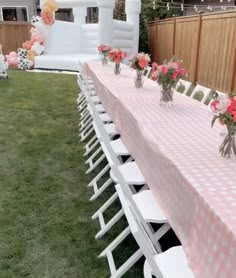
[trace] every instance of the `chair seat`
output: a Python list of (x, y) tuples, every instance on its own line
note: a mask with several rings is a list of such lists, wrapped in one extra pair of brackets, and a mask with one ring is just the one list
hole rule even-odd
[(90, 84), (92, 83), (88, 84), (88, 88), (91, 90), (95, 90), (94, 85), (95, 84)]
[(132, 197), (136, 205), (142, 216), (146, 222), (159, 223), (165, 223), (168, 221), (167, 220), (154, 197), (150, 190), (142, 190), (144, 191), (132, 195)]
[[(194, 278), (194, 276), (191, 270), (188, 266), (187, 264), (187, 260), (183, 250), (182, 246), (177, 246), (179, 247), (173, 247), (162, 253), (158, 254), (154, 256), (154, 259), (164, 278), (174, 278), (178, 277), (185, 278)], [(153, 277), (150, 275), (155, 275), (152, 270), (146, 259), (144, 266), (144, 277), (146, 278)]]
[(101, 102), (98, 96), (92, 96), (91, 98), (93, 102), (93, 103), (97, 104), (101, 103)]
[(112, 121), (108, 114), (107, 113), (103, 113), (99, 115), (99, 116), (101, 120), (101, 121), (105, 123), (106, 122), (112, 122)]
[(130, 155), (127, 149), (121, 140), (122, 139), (116, 139), (118, 140), (111, 141), (110, 144), (113, 151), (117, 156), (121, 156)]
[[(126, 183), (136, 185), (141, 185), (145, 184), (145, 180), (136, 162), (129, 162), (118, 166), (120, 172), (124, 179)], [(112, 170), (110, 172), (110, 176), (114, 182), (118, 183), (118, 181)]]
[(110, 124), (105, 124), (104, 127), (108, 135), (113, 136), (118, 134), (118, 132), (117, 131), (114, 123), (108, 123)]
[(105, 109), (102, 104), (97, 104), (96, 106), (95, 104), (95, 109), (96, 109), (98, 113), (104, 113), (105, 111)]

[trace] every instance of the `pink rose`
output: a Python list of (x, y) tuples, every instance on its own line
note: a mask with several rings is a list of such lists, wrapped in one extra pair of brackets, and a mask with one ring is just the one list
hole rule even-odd
[(153, 70), (157, 69), (158, 65), (156, 62), (153, 62), (152, 65), (152, 71), (155, 71)]
[(169, 73), (168, 72), (168, 68), (167, 65), (162, 65), (161, 67), (161, 71), (165, 74)]
[(176, 71), (171, 75), (173, 76), (171, 76), (173, 80), (177, 80), (176, 79), (178, 75), (178, 72)]
[(213, 111), (217, 111), (218, 110), (217, 106), (219, 103), (219, 101), (218, 100), (214, 100), (211, 104), (211, 107)]
[(182, 76), (185, 76), (187, 72), (186, 69), (180, 69), (179, 72)]
[(138, 64), (140, 68), (144, 68), (148, 65), (148, 61), (146, 59), (141, 57), (138, 62)]

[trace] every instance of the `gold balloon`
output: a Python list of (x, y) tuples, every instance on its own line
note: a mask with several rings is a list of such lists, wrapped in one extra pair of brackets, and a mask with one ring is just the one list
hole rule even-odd
[(34, 51), (30, 50), (27, 52), (27, 58), (32, 61), (34, 61), (34, 59), (36, 55), (36, 53)]
[(58, 6), (55, 1), (56, 0), (47, 0), (46, 2), (45, 0), (43, 7), (43, 11), (48, 13), (52, 13), (58, 10)]

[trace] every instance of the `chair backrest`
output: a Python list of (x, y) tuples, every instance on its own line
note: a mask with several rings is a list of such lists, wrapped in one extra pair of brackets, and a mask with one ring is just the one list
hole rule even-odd
[[(219, 97), (223, 95), (224, 95), (226, 94), (220, 91), (216, 90), (215, 92), (217, 95), (217, 97)], [(208, 104), (209, 107), (211, 104), (215, 99), (214, 97), (213, 97)], [(213, 93), (213, 95), (214, 95), (214, 94)]]
[(186, 95), (192, 84), (191, 82), (181, 79), (180, 79), (177, 84), (175, 88), (177, 92), (179, 88), (183, 86), (184, 88), (183, 94)]
[(199, 93), (203, 95), (203, 96), (200, 101), (200, 102), (205, 103), (205, 102), (210, 94), (211, 90), (211, 89), (198, 84), (197, 84), (192, 93), (190, 96), (192, 98), (194, 98), (197, 93)]
[(147, 77), (148, 79), (150, 74), (150, 73), (152, 69), (150, 66), (148, 66), (144, 69), (143, 74), (143, 76)]

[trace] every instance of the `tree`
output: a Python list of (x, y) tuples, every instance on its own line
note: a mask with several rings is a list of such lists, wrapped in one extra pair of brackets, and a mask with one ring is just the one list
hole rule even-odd
[(155, 19), (162, 19), (169, 18), (175, 16), (179, 16), (183, 15), (183, 12), (178, 8), (174, 9), (170, 7), (169, 12), (166, 7), (162, 7), (166, 5), (163, 2), (169, 3), (167, 2), (169, 1), (162, 0), (162, 3), (161, 2), (160, 6), (156, 0), (155, 7), (154, 9), (153, 3), (152, 1), (142, 0), (142, 5), (140, 19), (140, 28), (139, 47), (139, 51), (142, 51), (146, 53), (149, 53), (148, 37), (147, 30), (147, 23), (154, 20)]
[[(153, 5), (153, 1), (149, 0), (141, 0), (141, 4), (140, 27), (139, 47), (139, 51), (142, 51), (146, 53), (149, 53), (148, 39), (147, 28), (147, 23), (157, 18), (162, 19), (169, 18), (175, 16), (179, 16), (183, 14), (183, 13), (180, 8), (175, 8), (177, 9), (170, 8), (168, 12), (167, 7), (163, 7), (169, 2), (166, 0), (161, 0), (161, 2), (159, 5), (157, 0), (155, 2), (155, 10)], [(126, 17), (125, 12), (125, 0), (116, 0), (115, 4), (114, 17), (116, 19), (121, 20), (125, 20)], [(162, 2), (166, 2), (166, 4), (164, 3)]]

